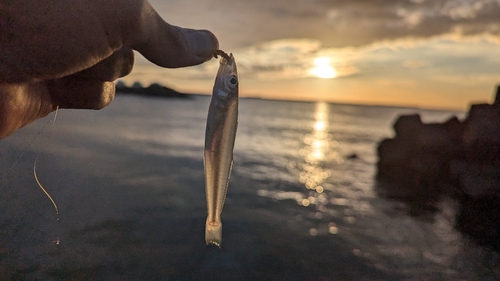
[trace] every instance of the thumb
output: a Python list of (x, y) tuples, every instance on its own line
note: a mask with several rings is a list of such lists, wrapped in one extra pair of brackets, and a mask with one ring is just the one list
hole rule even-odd
[(219, 47), (218, 41), (214, 34), (207, 30), (198, 30), (183, 28), (171, 25), (165, 22), (149, 4), (145, 2), (139, 21), (136, 26), (138, 27), (135, 32), (129, 33), (131, 39), (128, 45), (139, 52), (150, 61), (162, 67), (173, 68), (197, 65), (209, 60), (213, 57), (215, 52)]

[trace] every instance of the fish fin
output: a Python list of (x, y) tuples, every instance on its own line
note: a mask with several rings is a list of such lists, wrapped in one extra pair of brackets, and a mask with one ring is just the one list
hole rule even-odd
[(213, 244), (220, 248), (221, 247), (222, 235), (222, 224), (221, 222), (211, 221), (207, 221), (206, 226), (205, 237), (207, 246), (208, 245)]

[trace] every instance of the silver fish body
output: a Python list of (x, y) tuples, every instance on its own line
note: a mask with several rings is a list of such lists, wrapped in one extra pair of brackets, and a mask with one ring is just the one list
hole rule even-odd
[(208, 113), (205, 139), (204, 160), (206, 194), (208, 215), (206, 222), (205, 237), (207, 245), (214, 244), (220, 247), (222, 239), (222, 230), (221, 215), (227, 191), (233, 163), (233, 152), (237, 127), (238, 107), (238, 81), (237, 70), (234, 58), (232, 54), (224, 56), (220, 60), (220, 66), (216, 77)]

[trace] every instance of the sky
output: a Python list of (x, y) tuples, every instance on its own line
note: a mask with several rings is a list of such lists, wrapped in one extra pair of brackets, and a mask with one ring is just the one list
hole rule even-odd
[[(422, 107), (429, 108), (466, 110), (471, 103), (491, 102), (500, 80), (500, 0), (241, 0), (150, 0), (151, 4), (166, 21), (174, 25), (198, 29), (208, 29), (218, 37), (221, 49), (234, 54), (238, 68), (240, 84), (240, 96), (292, 100), (323, 101), (329, 102)], [(133, 72), (122, 80), (128, 84), (138, 81), (144, 84), (159, 83), (183, 92), (210, 94), (219, 63), (214, 59), (199, 66), (172, 70), (159, 68), (138, 55)]]

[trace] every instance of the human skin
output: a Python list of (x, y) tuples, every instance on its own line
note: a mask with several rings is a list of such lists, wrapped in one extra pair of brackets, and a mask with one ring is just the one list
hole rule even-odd
[(173, 68), (197, 65), (211, 59), (218, 48), (217, 38), (209, 31), (180, 28), (166, 23), (146, 0), (80, 0), (64, 1), (42, 0), (2, 0), (0, 4), (0, 138), (4, 138), (23, 126), (49, 114), (57, 108), (100, 109), (108, 105), (114, 99), (115, 89), (113, 81), (130, 73), (134, 62), (133, 50), (137, 51), (150, 61), (161, 67)]

